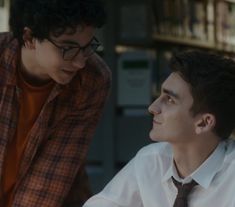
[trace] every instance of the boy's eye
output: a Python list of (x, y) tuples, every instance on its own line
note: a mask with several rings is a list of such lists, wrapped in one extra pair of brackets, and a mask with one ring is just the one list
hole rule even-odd
[(170, 103), (174, 103), (174, 100), (169, 96), (167, 96), (167, 102)]
[(67, 46), (63, 46), (63, 49), (66, 51), (76, 48), (79, 48), (77, 47)]

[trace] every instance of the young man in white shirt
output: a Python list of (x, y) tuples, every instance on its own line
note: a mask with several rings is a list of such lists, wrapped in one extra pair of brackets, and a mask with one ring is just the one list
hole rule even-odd
[(190, 51), (173, 56), (170, 62), (170, 67), (172, 72), (162, 85), (161, 94), (149, 107), (149, 111), (153, 116), (153, 126), (150, 132), (150, 138), (158, 143), (152, 144), (141, 149), (137, 154), (113, 179), (100, 193), (92, 197), (85, 203), (84, 207), (175, 207), (178, 199), (177, 194), (178, 190), (176, 186), (175, 182), (181, 182), (181, 186), (192, 181), (197, 184), (192, 188), (190, 193), (185, 200), (185, 204), (179, 204), (180, 207), (186, 206), (193, 207), (231, 207), (235, 206), (235, 198), (234, 194), (235, 190), (235, 142), (228, 138), (232, 132), (235, 122), (235, 64), (232, 60), (213, 54), (197, 51)]

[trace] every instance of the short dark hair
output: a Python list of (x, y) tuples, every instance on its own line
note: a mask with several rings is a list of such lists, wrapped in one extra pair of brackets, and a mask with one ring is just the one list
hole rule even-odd
[(10, 16), (9, 21), (10, 29), (15, 37), (19, 40), (20, 44), (23, 44), (22, 36), (24, 27), (29, 27), (32, 31), (34, 37), (40, 40), (48, 38), (51, 32), (54, 36), (59, 36), (64, 33), (67, 28), (72, 29), (75, 33), (77, 25), (88, 25), (93, 26), (97, 28), (101, 27), (106, 21), (106, 14), (102, 0), (37, 0), (11, 0)]
[(188, 51), (177, 54), (173, 56), (170, 62), (170, 67), (172, 72), (176, 72), (180, 74), (183, 79), (189, 84), (192, 96), (194, 101), (192, 106), (191, 111), (194, 116), (199, 113), (211, 113), (215, 116), (216, 120), (216, 124), (214, 130), (215, 133), (223, 139), (225, 139), (229, 137), (233, 130), (235, 125), (235, 62), (231, 58), (227, 58), (220, 55), (207, 52), (199, 51)]

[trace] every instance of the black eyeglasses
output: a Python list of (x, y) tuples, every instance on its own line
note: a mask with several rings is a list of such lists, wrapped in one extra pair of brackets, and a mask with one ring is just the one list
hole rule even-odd
[(49, 42), (50, 42), (55, 46), (61, 50), (63, 57), (64, 60), (72, 60), (82, 51), (84, 57), (88, 57), (92, 55), (93, 53), (97, 51), (98, 47), (101, 45), (97, 39), (98, 38), (94, 37), (93, 38), (87, 45), (83, 46), (83, 47), (79, 45), (75, 46), (60, 46), (52, 40), (49, 38), (47, 38)]

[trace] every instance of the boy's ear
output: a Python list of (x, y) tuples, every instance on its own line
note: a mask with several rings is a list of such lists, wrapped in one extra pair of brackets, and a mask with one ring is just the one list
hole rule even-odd
[(35, 38), (33, 38), (32, 34), (32, 30), (30, 28), (26, 27), (24, 27), (23, 32), (23, 36), (24, 44), (25, 48), (31, 49), (35, 49)]
[(214, 129), (216, 122), (215, 116), (214, 115), (209, 113), (207, 113), (200, 115), (200, 118), (196, 121), (195, 126), (195, 130), (196, 134), (204, 133), (205, 132), (212, 131)]

